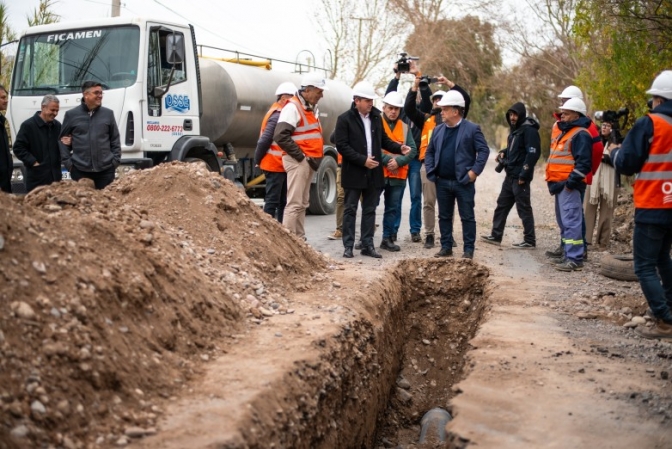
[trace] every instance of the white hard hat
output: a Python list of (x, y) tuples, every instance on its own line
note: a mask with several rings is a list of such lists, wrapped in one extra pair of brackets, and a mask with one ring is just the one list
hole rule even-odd
[(383, 99), (383, 103), (384, 103), (390, 106), (401, 108), (404, 106), (404, 100), (402, 96), (399, 92), (393, 91), (387, 94)]
[(561, 106), (560, 110), (566, 110), (578, 112), (584, 115), (588, 114), (587, 113), (587, 109), (585, 104), (582, 99), (578, 98), (570, 98)]
[(291, 82), (282, 82), (278, 87), (275, 92), (276, 96), (285, 94), (290, 95), (294, 95), (297, 91), (297, 89), (295, 85)]
[(462, 94), (455, 90), (450, 90), (444, 94), (437, 104), (437, 105), (442, 107), (445, 106), (454, 106), (465, 107), (465, 100)]
[(326, 85), (326, 79), (321, 74), (314, 72), (309, 72), (304, 75), (301, 82), (301, 87), (305, 87), (312, 86), (320, 89), (324, 91), (328, 91), (329, 90)]
[(430, 97), (432, 101), (433, 101), (436, 96), (441, 97), (445, 95), (446, 93), (446, 92), (442, 90), (439, 90), (435, 92)]
[(654, 80), (650, 89), (645, 92), (653, 96), (658, 96), (669, 100), (672, 99), (672, 70), (665, 70), (658, 75)]
[(373, 85), (365, 81), (358, 82), (353, 88), (353, 97), (359, 97), (367, 99), (374, 100), (378, 98), (375, 92)]
[(558, 98), (565, 99), (577, 98), (583, 100), (583, 95), (581, 89), (576, 86), (572, 85), (570, 85), (562, 91), (562, 93), (558, 95)]

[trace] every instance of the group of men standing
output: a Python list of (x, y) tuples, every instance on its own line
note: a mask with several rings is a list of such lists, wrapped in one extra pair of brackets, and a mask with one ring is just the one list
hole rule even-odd
[[(63, 125), (56, 118), (60, 108), (60, 101), (56, 95), (48, 94), (43, 97), (40, 111), (22, 123), (13, 144), (13, 153), (25, 165), (26, 187), (29, 192), (40, 186), (62, 181), (62, 166), (68, 170), (72, 179), (77, 180), (84, 178), (92, 179), (97, 189), (101, 189), (110, 184), (115, 178), (115, 170), (121, 159), (121, 150), (119, 133), (113, 111), (102, 106), (103, 89), (100, 83), (89, 81), (82, 84), (82, 100), (79, 106), (66, 112)], [(5, 128), (5, 117), (0, 113), (0, 190), (8, 193), (12, 192), (11, 182), (13, 163), (9, 148), (8, 138)], [(8, 94), (4, 87), (0, 85), (0, 111), (6, 110), (8, 102)]]

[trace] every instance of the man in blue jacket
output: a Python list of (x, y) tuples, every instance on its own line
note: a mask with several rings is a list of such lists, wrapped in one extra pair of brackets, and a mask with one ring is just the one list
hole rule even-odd
[(425, 163), (428, 180), (435, 182), (439, 212), (439, 226), (441, 234), (441, 249), (435, 257), (452, 257), (453, 221), (455, 202), (457, 203), (463, 229), (464, 251), (463, 258), (473, 259), (476, 236), (476, 225), (474, 209), (475, 203), (475, 182), (477, 177), (484, 169), (489, 153), (489, 149), (479, 125), (473, 123), (463, 118), (465, 110), (465, 97), (456, 90), (451, 90), (444, 94), (438, 104), (441, 109), (441, 117), (443, 122), (434, 129), (426, 151)]
[(644, 294), (656, 322), (652, 328), (638, 328), (637, 332), (645, 338), (662, 339), (672, 339), (672, 260), (670, 256), (672, 245), (672, 155), (672, 70), (665, 70), (656, 78), (647, 93), (652, 96), (652, 109), (650, 113), (638, 119), (620, 147), (611, 151), (611, 157), (617, 170), (626, 175), (638, 174), (634, 184), (635, 222), (633, 241), (634, 268)]

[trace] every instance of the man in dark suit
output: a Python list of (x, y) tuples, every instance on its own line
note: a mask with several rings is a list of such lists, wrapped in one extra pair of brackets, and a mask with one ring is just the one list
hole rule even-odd
[(464, 250), (463, 258), (472, 259), (475, 247), (476, 225), (474, 209), (475, 203), (475, 180), (485, 167), (489, 153), (489, 149), (479, 125), (473, 123), (463, 118), (465, 103), (463, 95), (454, 89), (446, 93), (438, 103), (441, 108), (441, 115), (443, 123), (435, 128), (426, 151), (425, 159), (427, 178), (436, 183), (437, 199), (439, 210), (439, 226), (441, 234), (441, 249), (436, 257), (452, 257), (452, 240), (454, 207), (457, 202), (463, 230)]
[[(9, 147), (9, 141), (5, 126), (5, 122), (6, 120), (3, 114), (0, 114), (0, 190), (7, 193), (12, 193), (11, 182), (11, 177), (13, 169), (13, 162)], [(4, 86), (0, 85), (0, 111), (5, 111), (8, 104), (8, 94)]]
[(342, 114), (338, 118), (335, 131), (336, 146), (342, 158), (341, 184), (345, 192), (343, 224), (343, 243), (345, 248), (343, 257), (352, 258), (355, 239), (356, 214), (360, 196), (362, 203), (361, 234), (362, 247), (361, 254), (376, 258), (383, 257), (375, 250), (373, 239), (375, 224), (375, 211), (385, 182), (382, 166), (389, 161), (389, 156), (382, 154), (381, 148), (397, 154), (410, 152), (411, 148), (406, 145), (401, 145), (389, 139), (383, 130), (382, 118), (379, 110), (373, 107), (373, 100), (377, 98), (373, 86), (365, 82), (359, 82), (353, 89), (354, 100), (351, 109)]

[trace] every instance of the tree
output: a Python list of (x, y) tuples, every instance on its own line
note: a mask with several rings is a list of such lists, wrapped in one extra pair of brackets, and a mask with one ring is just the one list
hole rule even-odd
[(53, 6), (57, 3), (57, 0), (40, 0), (39, 5), (33, 11), (32, 17), (27, 15), (28, 26), (30, 27), (40, 25), (54, 23), (58, 22), (60, 20), (60, 16), (56, 14), (52, 11)]
[(8, 8), (4, 1), (0, 0), (0, 84), (8, 88), (13, 60), (12, 56), (8, 55), (5, 49), (7, 45), (16, 39), (15, 33), (8, 24)]

